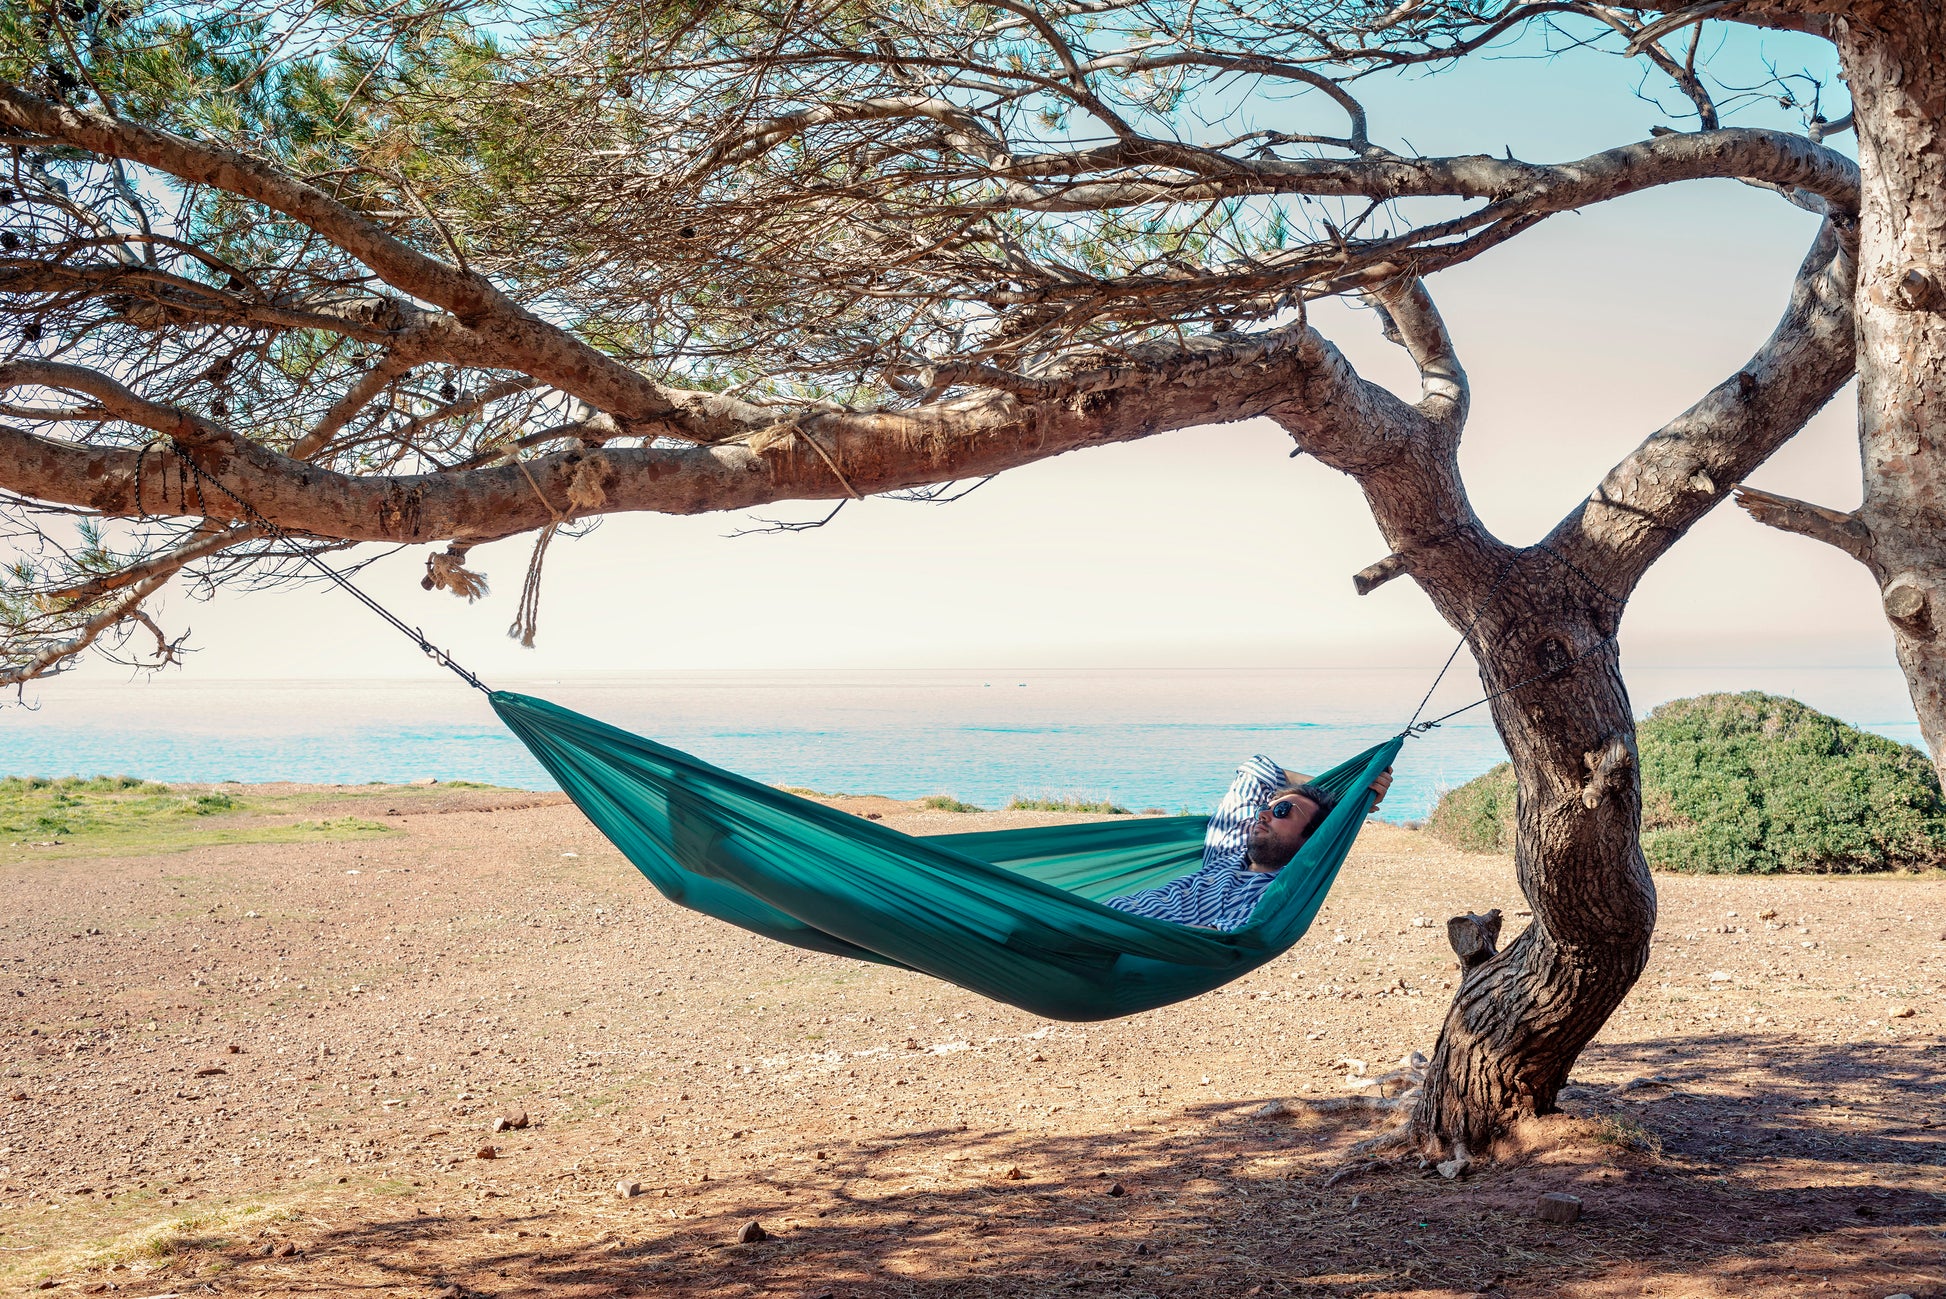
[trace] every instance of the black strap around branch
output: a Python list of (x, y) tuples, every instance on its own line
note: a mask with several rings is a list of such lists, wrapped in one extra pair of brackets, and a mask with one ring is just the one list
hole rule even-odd
[(451, 671), (471, 687), (490, 695), (494, 692), (468, 670), (453, 660), (444, 650), (428, 641), (421, 629), (409, 625), (311, 552), (302, 548), (290, 534), (266, 518), (252, 506), (195, 462), (181, 442), (172, 440), (176, 458), (197, 479), (199, 503), (204, 482), (232, 501), (252, 524), (274, 539), (288, 545), (297, 557), (314, 568), (415, 643), (419, 649), (435, 662)]

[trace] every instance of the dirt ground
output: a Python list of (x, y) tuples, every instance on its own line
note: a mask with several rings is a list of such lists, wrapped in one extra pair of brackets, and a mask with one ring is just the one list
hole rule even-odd
[[(1433, 1039), (1454, 976), (1444, 917), (1497, 905), (1522, 924), (1510, 862), (1455, 853), (1407, 829), (1370, 827), (1312, 934), (1294, 952), (1216, 995), (1114, 1023), (1051, 1024), (917, 976), (771, 945), (665, 903), (575, 812), (557, 800), (468, 791), (410, 799), (358, 788), (328, 810), (395, 826), (383, 840), (214, 846), (139, 858), (31, 856), (0, 871), (0, 1288), (128, 1295), (785, 1296), (794, 1299), (1069, 1294), (1141, 1295), (1946, 1296), (1942, 879), (1659, 878), (1663, 920), (1649, 973), (1578, 1067), (1561, 1116), (1540, 1123), (1529, 1155), (1449, 1182), (1430, 1172), (1391, 1170), (1324, 1184), (1375, 1119), (1265, 1102), (1348, 1095)], [(882, 801), (856, 806), (906, 830), (975, 830), (1023, 816), (922, 813)], [(1560, 1227), (1533, 1216), (1541, 1191), (1580, 1195), (1582, 1220)]]

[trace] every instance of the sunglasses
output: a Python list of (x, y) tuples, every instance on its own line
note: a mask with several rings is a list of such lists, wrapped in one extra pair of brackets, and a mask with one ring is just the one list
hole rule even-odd
[(1296, 801), (1288, 799), (1272, 804), (1269, 809), (1270, 815), (1276, 819), (1288, 819), (1298, 815)]

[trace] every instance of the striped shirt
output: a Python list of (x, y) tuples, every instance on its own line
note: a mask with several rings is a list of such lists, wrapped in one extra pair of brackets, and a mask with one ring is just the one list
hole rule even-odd
[(1258, 754), (1238, 768), (1238, 774), (1208, 823), (1202, 864), (1196, 872), (1162, 886), (1106, 900), (1105, 905), (1134, 915), (1231, 932), (1246, 924), (1263, 891), (1277, 878), (1274, 872), (1251, 871), (1245, 868), (1250, 829), (1261, 810), (1281, 791), (1289, 788), (1283, 770), (1267, 757)]

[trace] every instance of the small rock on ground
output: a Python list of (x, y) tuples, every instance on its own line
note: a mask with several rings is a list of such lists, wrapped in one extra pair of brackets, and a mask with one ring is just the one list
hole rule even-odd
[(1576, 1222), (1582, 1213), (1582, 1201), (1578, 1196), (1557, 1192), (1546, 1192), (1539, 1196), (1535, 1211), (1536, 1217), (1543, 1221), (1564, 1224)]

